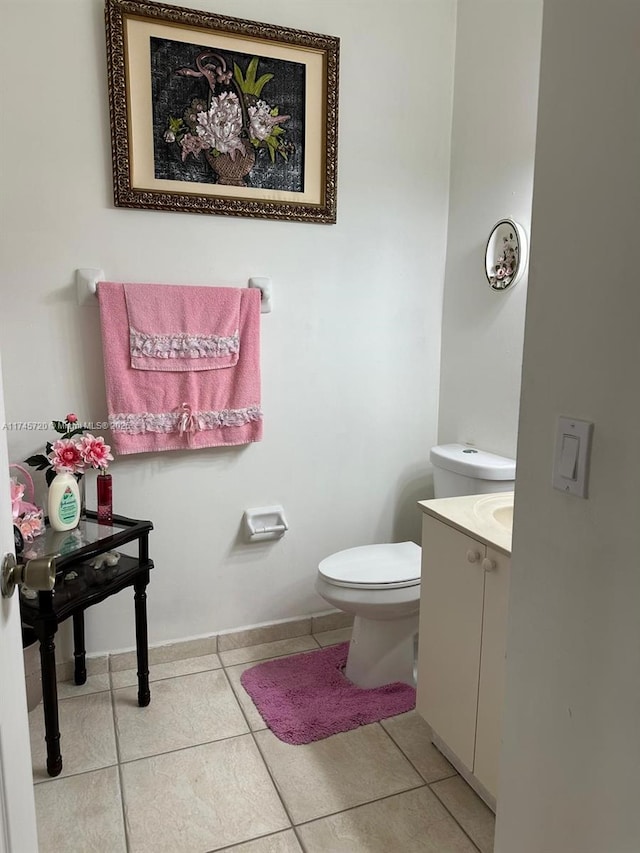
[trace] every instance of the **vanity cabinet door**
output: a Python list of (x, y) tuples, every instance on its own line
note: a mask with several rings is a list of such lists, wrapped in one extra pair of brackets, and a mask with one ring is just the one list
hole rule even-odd
[(484, 594), (484, 615), (482, 633), (482, 652), (478, 698), (475, 759), (473, 769), (474, 775), (493, 796), (497, 796), (502, 711), (504, 696), (505, 659), (510, 565), (510, 557), (487, 547), (487, 559)]
[(418, 669), (417, 710), (469, 770), (473, 770), (482, 628), (483, 598), (485, 575), (482, 564), (486, 549), (484, 545), (425, 514), (423, 521), (422, 542), (422, 569)]

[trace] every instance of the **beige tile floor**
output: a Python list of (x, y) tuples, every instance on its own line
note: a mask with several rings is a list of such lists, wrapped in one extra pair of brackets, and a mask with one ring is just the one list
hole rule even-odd
[(414, 711), (307, 745), (291, 747), (272, 735), (239, 682), (241, 673), (257, 661), (325, 646), (348, 639), (349, 629), (337, 630), (151, 665), (152, 704), (143, 710), (136, 705), (135, 671), (123, 669), (91, 678), (81, 689), (66, 684), (60, 691), (60, 720), (64, 773), (54, 780), (46, 775), (41, 706), (30, 714), (36, 806), (40, 853), (213, 853), (389, 853), (492, 853), (494, 816), (430, 742), (428, 727)]

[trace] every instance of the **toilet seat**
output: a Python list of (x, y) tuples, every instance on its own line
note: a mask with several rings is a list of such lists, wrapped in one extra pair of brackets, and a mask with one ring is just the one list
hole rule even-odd
[(357, 547), (341, 551), (331, 555), (319, 563), (319, 574), (328, 583), (334, 586), (357, 589), (386, 590), (420, 585), (421, 576), (421, 548), (413, 542), (389, 543)]

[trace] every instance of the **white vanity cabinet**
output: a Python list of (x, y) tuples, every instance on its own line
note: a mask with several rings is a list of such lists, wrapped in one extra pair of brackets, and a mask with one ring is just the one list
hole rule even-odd
[(417, 693), (417, 710), (432, 727), (437, 745), (439, 739), (446, 748), (445, 752), (459, 769), (468, 771), (480, 784), (479, 791), (494, 806), (497, 793), (501, 714), (503, 704), (506, 632), (510, 556), (426, 514), (423, 519), (422, 544), (422, 568)]

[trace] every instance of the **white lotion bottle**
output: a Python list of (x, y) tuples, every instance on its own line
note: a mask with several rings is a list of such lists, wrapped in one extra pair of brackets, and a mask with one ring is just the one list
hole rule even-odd
[(77, 482), (74, 476), (67, 471), (56, 474), (50, 485), (48, 496), (48, 514), (50, 527), (56, 531), (64, 531), (72, 529), (78, 525), (80, 514), (80, 496)]

